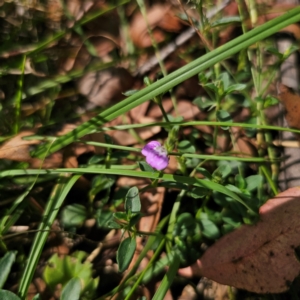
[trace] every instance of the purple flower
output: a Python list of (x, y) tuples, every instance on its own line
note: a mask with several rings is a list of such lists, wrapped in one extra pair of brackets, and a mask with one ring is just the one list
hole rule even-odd
[(168, 165), (169, 160), (168, 157), (167, 150), (157, 141), (151, 141), (145, 145), (141, 152), (146, 158), (146, 162), (153, 168), (157, 170), (161, 170), (165, 169)]

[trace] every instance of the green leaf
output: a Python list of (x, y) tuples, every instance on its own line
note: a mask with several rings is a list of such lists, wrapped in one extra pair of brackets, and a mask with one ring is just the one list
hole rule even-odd
[(229, 94), (236, 91), (240, 91), (245, 89), (247, 85), (245, 84), (234, 84), (230, 86), (229, 87), (226, 91), (225, 89), (225, 93), (228, 94)]
[(264, 103), (264, 108), (267, 108), (271, 106), (276, 105), (279, 103), (279, 100), (276, 98), (272, 96), (268, 95), (265, 100)]
[[(232, 122), (232, 119), (230, 114), (226, 111), (222, 110), (218, 110), (216, 113), (217, 120), (223, 122)], [(230, 127), (223, 127), (225, 126), (221, 127), (222, 129), (226, 130)]]
[(122, 241), (119, 246), (117, 253), (117, 257), (116, 257), (119, 268), (119, 272), (124, 272), (128, 267), (131, 261), (135, 251), (136, 247), (136, 242), (135, 238), (128, 237)]
[(197, 172), (199, 172), (201, 174), (206, 177), (206, 178), (211, 180), (212, 178), (212, 177), (211, 173), (206, 170), (205, 168), (199, 167), (197, 168)]
[(291, 54), (299, 50), (299, 49), (298, 45), (294, 44), (293, 44), (287, 49), (286, 49), (283, 55), (283, 60), (287, 59)]
[(228, 25), (233, 23), (237, 23), (241, 22), (241, 17), (239, 16), (226, 16), (224, 17), (223, 17), (214, 22), (211, 23), (210, 26), (212, 28), (220, 26)]
[(22, 299), (18, 297), (18, 296), (11, 292), (6, 290), (0, 290), (0, 299), (3, 300), (20, 300)]
[(194, 189), (193, 187), (189, 193), (189, 197), (190, 196), (193, 198), (197, 199), (205, 197), (207, 194), (208, 196), (209, 191), (208, 189), (199, 187), (194, 187)]
[(274, 55), (275, 55), (280, 59), (284, 58), (283, 57), (283, 54), (280, 52), (279, 51), (277, 47), (271, 46), (269, 46), (265, 48), (266, 53), (267, 52), (269, 52)]
[(47, 264), (44, 270), (43, 276), (46, 283), (53, 291), (57, 285), (57, 284), (61, 284), (63, 287), (67, 285), (70, 280), (74, 278), (78, 278), (81, 280), (82, 288), (82, 294), (88, 290), (91, 296), (95, 290), (99, 280), (99, 278), (93, 278), (93, 274), (92, 265), (90, 262), (82, 262), (88, 254), (82, 251), (77, 251), (69, 255), (63, 257), (59, 257), (56, 253), (49, 259)]
[(139, 191), (137, 187), (131, 187), (127, 193), (125, 200), (125, 209), (128, 214), (128, 212), (135, 213), (140, 212), (141, 208), (140, 198), (139, 195)]
[(62, 291), (60, 300), (77, 300), (80, 298), (81, 288), (81, 282), (79, 278), (75, 277), (76, 278), (72, 278), (65, 286)]
[(193, 100), (193, 103), (202, 111), (207, 110), (205, 109), (209, 108), (209, 110), (216, 106), (216, 102), (211, 100), (206, 99), (208, 98), (202, 97), (197, 97), (197, 98)]
[(89, 192), (90, 197), (91, 196), (95, 195), (101, 191), (105, 190), (110, 189), (115, 182), (115, 180), (114, 176), (109, 176), (102, 174), (99, 175), (94, 177), (92, 181), (92, 186)]
[[(0, 263), (0, 287), (1, 289), (4, 285), (10, 272), (12, 266), (16, 258), (16, 252), (14, 251), (10, 251), (5, 254), (4, 257), (1, 258)], [(1, 297), (0, 299), (2, 299)]]
[(88, 161), (88, 165), (91, 165), (96, 164), (102, 161), (104, 161), (105, 158), (104, 155), (93, 155)]
[(142, 217), (142, 214), (138, 213), (137, 214), (133, 214), (130, 218), (129, 222), (129, 226), (131, 227), (137, 224)]
[(198, 75), (198, 79), (200, 83), (201, 85), (202, 83), (202, 85), (207, 83), (210, 78), (214, 75), (214, 73), (210, 71), (208, 71), (204, 73), (202, 72), (201, 71)]
[(137, 92), (139, 91), (137, 90), (129, 90), (123, 93), (122, 94), (128, 97), (129, 96), (130, 96), (136, 93)]
[(218, 88), (215, 83), (212, 83), (210, 82), (202, 85), (205, 89), (209, 89), (211, 91), (216, 95), (218, 95), (218, 90), (219, 92)]
[(62, 211), (61, 220), (65, 227), (80, 226), (82, 225), (87, 218), (87, 212), (86, 207), (80, 204), (74, 203), (76, 204), (69, 205), (65, 207)]
[(100, 227), (104, 227), (105, 229), (108, 225), (108, 223), (113, 217), (113, 212), (108, 210), (106, 210), (98, 209), (96, 213), (96, 217), (97, 225)]
[(202, 227), (202, 234), (206, 237), (210, 239), (216, 239), (220, 237), (220, 232), (218, 228), (213, 222), (208, 219), (202, 219), (200, 220)]
[(115, 221), (114, 220), (110, 220), (109, 222), (108, 220), (107, 226), (108, 228), (117, 229), (121, 229), (122, 227), (122, 225), (121, 225)]
[(231, 232), (236, 229), (236, 227), (229, 224), (223, 224), (222, 227), (222, 234), (225, 235)]
[(245, 180), (244, 177), (243, 177), (239, 174), (238, 173), (235, 177), (235, 182), (237, 187), (242, 190), (242, 189), (246, 188), (246, 184), (247, 185)]
[(40, 294), (36, 294), (32, 299), (33, 300), (42, 300)]
[(248, 191), (252, 191), (258, 188), (263, 182), (263, 176), (261, 175), (252, 175), (246, 178), (247, 188)]
[(128, 220), (128, 216), (126, 212), (115, 212), (114, 214), (113, 212), (113, 217), (117, 219), (117, 220), (126, 221)]
[(213, 175), (213, 178), (221, 176), (221, 178), (225, 179), (232, 171), (231, 167), (227, 164), (223, 164), (221, 165), (214, 171), (212, 177)]
[(142, 171), (150, 172), (154, 172), (155, 171), (150, 165), (143, 161), (139, 161), (141, 162), (138, 162), (139, 166)]
[(178, 148), (179, 152), (184, 153), (195, 153), (196, 151), (195, 146), (188, 140), (183, 140), (178, 144)]
[(230, 84), (231, 80), (230, 82), (229, 74), (226, 72), (224, 72), (220, 74), (218, 78), (222, 83), (223, 84), (223, 88), (225, 91), (229, 88)]
[(223, 222), (235, 227), (236, 228), (240, 226), (241, 226), (241, 219), (237, 214), (230, 210), (226, 210), (222, 217)]

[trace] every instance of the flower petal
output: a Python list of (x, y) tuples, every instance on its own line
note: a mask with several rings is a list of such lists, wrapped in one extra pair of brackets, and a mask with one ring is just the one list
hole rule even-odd
[(144, 156), (146, 156), (151, 153), (153, 153), (155, 147), (160, 146), (162, 145), (157, 141), (152, 141), (148, 143), (143, 147), (143, 148), (141, 152)]
[(157, 154), (153, 155), (150, 155), (146, 157), (146, 162), (152, 167), (158, 170), (162, 170), (166, 168), (168, 166), (169, 160), (167, 156), (161, 156)]
[(152, 141), (147, 144), (144, 147), (141, 152), (146, 158), (146, 162), (153, 168), (157, 170), (161, 170), (165, 169), (168, 165), (169, 161), (167, 152), (165, 148), (157, 141)]

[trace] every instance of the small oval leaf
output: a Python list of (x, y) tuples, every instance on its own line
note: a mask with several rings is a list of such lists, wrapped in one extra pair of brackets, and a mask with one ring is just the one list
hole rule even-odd
[(21, 300), (18, 296), (11, 292), (6, 290), (0, 290), (0, 299), (3, 300)]
[(126, 195), (125, 202), (125, 209), (128, 214), (128, 212), (135, 213), (140, 212), (141, 208), (140, 198), (139, 195), (139, 191), (137, 187), (134, 187), (130, 188)]
[(124, 272), (128, 267), (131, 261), (135, 251), (136, 247), (136, 242), (135, 238), (128, 237), (121, 242), (117, 252), (117, 261), (119, 268), (119, 272)]
[[(0, 261), (0, 287), (1, 289), (4, 285), (10, 272), (13, 263), (14, 263), (16, 256), (16, 252), (12, 251), (10, 251), (3, 256)], [(1, 297), (0, 299), (2, 299)]]
[(62, 291), (61, 298), (61, 300), (75, 300), (79, 299), (81, 290), (81, 283), (79, 278), (77, 277), (73, 278), (66, 284), (66, 285)]
[[(227, 111), (223, 110), (218, 110), (216, 114), (216, 116), (218, 120), (218, 121), (223, 122), (230, 122), (231, 124), (232, 120), (231, 116)], [(222, 126), (224, 127), (221, 126), (222, 129), (226, 130), (230, 127), (226, 127)]]

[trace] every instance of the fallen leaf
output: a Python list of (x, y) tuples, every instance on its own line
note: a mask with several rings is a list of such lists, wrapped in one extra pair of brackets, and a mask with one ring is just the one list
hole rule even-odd
[[(196, 105), (194, 105), (191, 101), (185, 100), (179, 100), (177, 104), (177, 112), (178, 116), (182, 116), (184, 119), (185, 120), (193, 120), (198, 119), (198, 116), (200, 116), (200, 112)], [(176, 113), (174, 110), (172, 114), (175, 118), (176, 117)]]
[(231, 129), (233, 137), (234, 137), (233, 151), (239, 152), (242, 154), (239, 156), (244, 157), (255, 157), (259, 154), (257, 154), (257, 149), (250, 139), (244, 135), (244, 130), (238, 127), (232, 127)]
[[(162, 112), (159, 106), (155, 103), (150, 103), (150, 108), (147, 115), (148, 116), (152, 118), (156, 118), (157, 119), (163, 117)], [(162, 100), (162, 104), (164, 109), (167, 114), (170, 113), (170, 112), (173, 108), (174, 107), (171, 99), (169, 98), (165, 98)]]
[(27, 162), (31, 160), (32, 158), (29, 153), (30, 152), (30, 148), (32, 145), (36, 145), (40, 143), (40, 141), (38, 140), (24, 140), (23, 137), (35, 135), (33, 134), (37, 133), (33, 130), (27, 130), (21, 132), (3, 144), (0, 148), (0, 159), (7, 159), (17, 161), (23, 161)]
[(88, 73), (81, 78), (77, 83), (78, 89), (81, 94), (85, 95), (90, 102), (97, 106), (104, 106), (111, 105), (124, 98), (123, 93), (130, 89), (133, 83), (133, 78), (127, 70), (123, 68), (110, 68), (105, 70), (97, 72), (92, 72)]
[(293, 187), (281, 193), (274, 198), (267, 201), (259, 210), (260, 220), (254, 225), (244, 225), (238, 229), (223, 237), (207, 250), (201, 258), (189, 269), (183, 269), (179, 272), (184, 276), (192, 272), (193, 275), (204, 276), (220, 283), (257, 293), (280, 293), (288, 290), (292, 282), (300, 274), (300, 263), (296, 257), (295, 253), (295, 249), (300, 246), (300, 221), (299, 217), (300, 203), (300, 187)]
[(279, 99), (284, 106), (286, 112), (285, 117), (289, 126), (292, 128), (300, 129), (300, 117), (299, 119), (300, 111), (300, 96), (296, 94), (288, 87), (282, 84), (278, 84), (278, 89)]
[[(170, 31), (179, 31), (181, 27), (180, 19), (176, 17), (174, 12), (171, 11), (171, 6), (167, 5), (156, 4), (151, 7), (147, 12), (147, 21), (152, 33), (154, 39), (157, 43), (162, 42), (165, 38), (165, 34), (163, 30)], [(151, 46), (152, 42), (148, 32), (147, 24), (144, 18), (141, 13), (137, 13), (133, 18), (130, 28), (130, 35), (134, 44), (142, 48)]]

